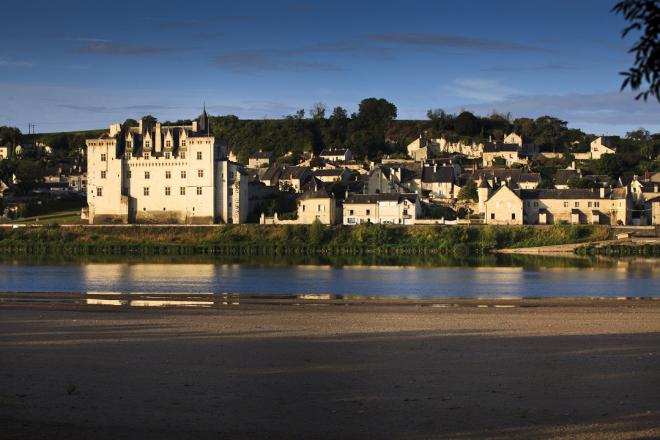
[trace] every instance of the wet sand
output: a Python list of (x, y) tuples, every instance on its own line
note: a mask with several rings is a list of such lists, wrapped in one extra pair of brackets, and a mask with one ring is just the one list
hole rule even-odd
[(660, 438), (660, 301), (576, 301), (535, 301), (516, 308), (478, 308), (468, 301), (460, 307), (373, 304), (335, 305), (244, 305), (202, 309), (149, 309), (58, 304), (0, 304), (0, 439), (70, 439), (369, 438), (398, 439), (454, 438), (528, 438), (643, 439)]

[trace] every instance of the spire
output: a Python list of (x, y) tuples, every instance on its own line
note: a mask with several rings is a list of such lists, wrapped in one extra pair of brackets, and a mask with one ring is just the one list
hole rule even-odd
[(208, 115), (205, 108), (205, 103), (204, 101), (203, 107), (203, 111), (199, 118), (199, 122), (198, 127), (200, 132), (206, 132), (207, 135), (210, 134), (210, 127), (209, 122)]

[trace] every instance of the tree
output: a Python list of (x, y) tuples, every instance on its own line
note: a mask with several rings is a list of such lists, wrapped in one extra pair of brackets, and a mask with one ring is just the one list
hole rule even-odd
[(604, 154), (596, 163), (596, 169), (599, 174), (607, 175), (612, 178), (616, 178), (620, 177), (623, 172), (624, 165), (622, 159), (618, 155), (614, 154)]
[[(660, 3), (656, 0), (621, 0), (611, 10), (617, 14), (623, 15), (624, 19), (630, 23), (622, 32), (623, 39), (632, 31), (640, 31), (642, 34), (639, 39), (628, 52), (636, 54), (634, 65), (625, 72), (620, 72), (624, 77), (621, 90), (629, 86), (634, 91), (642, 89), (635, 97), (638, 101), (641, 97), (646, 101), (649, 96), (655, 96), (660, 103)], [(643, 91), (642, 86), (647, 82), (648, 88)]]
[(382, 151), (386, 145), (385, 134), (391, 123), (397, 117), (397, 109), (395, 105), (384, 99), (368, 98), (361, 101), (359, 105), (359, 109), (353, 121), (353, 125), (355, 129), (350, 139), (353, 148), (357, 151), (358, 155), (370, 157), (375, 157), (379, 151)]
[(314, 104), (310, 110), (310, 115), (312, 119), (317, 120), (322, 119), (320, 120), (325, 119), (326, 105), (320, 102), (318, 102)]
[(478, 197), (477, 186), (474, 180), (470, 180), (461, 188), (458, 195), (458, 199), (464, 201), (478, 201)]
[(480, 133), (481, 127), (479, 120), (475, 115), (469, 112), (465, 111), (457, 116), (454, 122), (454, 127), (456, 131), (459, 135), (466, 136), (474, 136)]
[(311, 225), (309, 229), (309, 240), (312, 245), (320, 245), (323, 241), (325, 237), (325, 227), (317, 217)]

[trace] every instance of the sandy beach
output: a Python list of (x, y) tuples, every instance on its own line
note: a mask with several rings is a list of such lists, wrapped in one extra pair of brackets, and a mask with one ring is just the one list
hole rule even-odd
[(660, 301), (552, 301), (515, 305), (532, 307), (476, 307), (468, 302), (459, 307), (372, 304), (340, 305), (244, 305), (202, 309), (140, 308), (51, 304), (0, 304), (0, 437), (4, 439), (261, 438), (356, 438), (423, 439), (431, 438), (634, 439), (660, 438)]

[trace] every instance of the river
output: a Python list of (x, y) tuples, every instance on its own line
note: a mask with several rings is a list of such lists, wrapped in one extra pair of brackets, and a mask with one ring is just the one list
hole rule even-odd
[(393, 262), (363, 264), (315, 261), (306, 264), (277, 261), (255, 263), (211, 260), (125, 261), (46, 261), (0, 260), (0, 292), (107, 292), (130, 293), (234, 293), (252, 295), (281, 295), (326, 294), (330, 295), (417, 298), (450, 298), (611, 297), (660, 297), (660, 260), (651, 259), (616, 261), (598, 261), (574, 259), (548, 259), (538, 258), (493, 258), (479, 261)]

